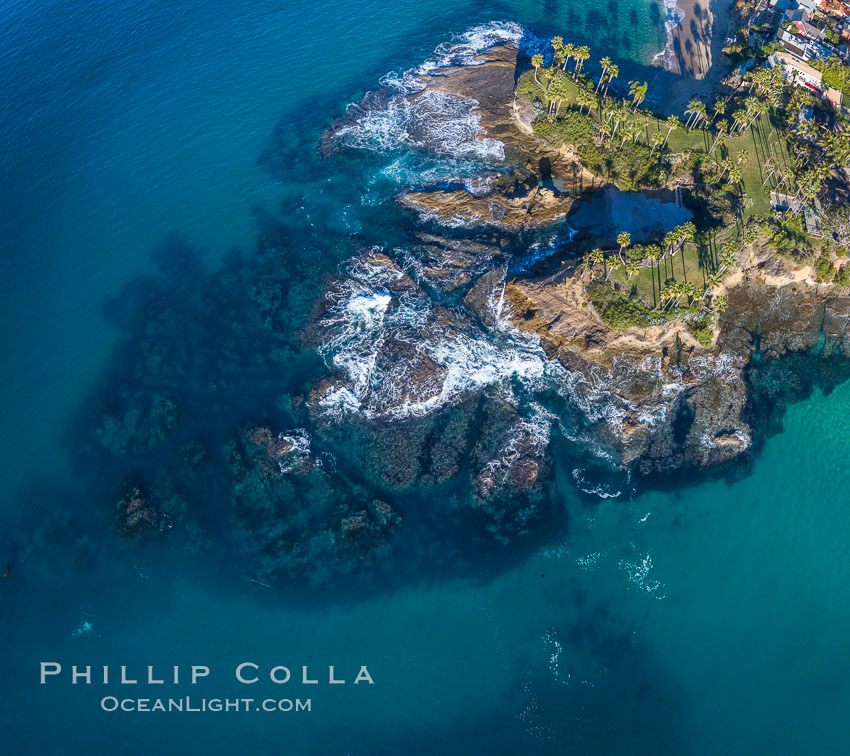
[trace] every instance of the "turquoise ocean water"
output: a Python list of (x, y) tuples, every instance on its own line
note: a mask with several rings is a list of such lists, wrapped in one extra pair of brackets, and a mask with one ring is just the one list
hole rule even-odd
[[(793, 404), (750, 464), (718, 479), (677, 478), (612, 499), (582, 495), (573, 485), (570, 464), (552, 474), (564, 511), (540, 541), (493, 561), (468, 554), (463, 569), (395, 583), (387, 589), (327, 598), (281, 596), (233, 578), (214, 556), (191, 560), (155, 548), (131, 555), (105, 546), (94, 570), (59, 562), (46, 580), (15, 567), (0, 587), (0, 738), (6, 753), (213, 753), (274, 752), (298, 754), (492, 753), (531, 754), (844, 754), (850, 740), (850, 660), (845, 631), (850, 618), (847, 432), (850, 385)], [(590, 44), (598, 55), (619, 50), (625, 78), (656, 75), (648, 65), (664, 43), (664, 8), (657, 2), (440, 3), (428, 1), (347, 3), (6, 2), (0, 5), (0, 164), (0, 217), (4, 254), (0, 316), (3, 391), (0, 520), (4, 547), (52, 510), (71, 511), (82, 520), (110, 503), (88, 495), (109, 469), (80, 472), (73, 457), (81, 435), (79, 413), (107, 369), (131, 377), (137, 367), (112, 350), (122, 333), (115, 303), (165, 267), (172, 283), (169, 296), (190, 300), (203, 278), (190, 264), (165, 262), (183, 241), (209, 269), (255, 247), (263, 217), (281, 218), (317, 241), (327, 229), (351, 231), (351, 197), (339, 189), (359, 167), (348, 164), (320, 173), (298, 147), (314, 143), (319, 128), (388, 72), (415, 66), (454, 33), (491, 21), (518, 22), (541, 38), (556, 33)], [(230, 678), (235, 663), (369, 667), (375, 686), (315, 689), (311, 714), (128, 714), (100, 712), (101, 689), (37, 685), (39, 660), (84, 664), (210, 664), (214, 677), (197, 694), (246, 695)], [(47, 538), (19, 563), (35, 569), (63, 545)], [(208, 297), (193, 318), (220, 317), (223, 298)], [(261, 683), (251, 693), (280, 697), (273, 685)], [(286, 688), (285, 695), (305, 697), (304, 688)]]

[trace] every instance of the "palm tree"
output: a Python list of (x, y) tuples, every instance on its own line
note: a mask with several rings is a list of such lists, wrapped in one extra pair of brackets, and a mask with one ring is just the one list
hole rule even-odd
[(628, 262), (625, 266), (627, 281), (630, 280), (631, 276), (636, 274), (640, 272), (640, 265), (636, 262)]
[(679, 118), (674, 115), (668, 117), (666, 122), (668, 126), (668, 131), (666, 135), (663, 143), (661, 147), (662, 151), (665, 148), (671, 132), (675, 129), (681, 128), (682, 124)]
[[(564, 73), (556, 69), (554, 78), (553, 76), (552, 84), (546, 95), (550, 98), (549, 114), (551, 115), (554, 109), (554, 117), (558, 116), (562, 104), (567, 95), (567, 90), (564, 79)], [(557, 100), (557, 108), (554, 107)]]
[(595, 248), (589, 253), (588, 258), (593, 265), (604, 265), (605, 259), (604, 252), (599, 248)]
[(671, 282), (673, 283), (663, 286), (659, 294), (659, 302), (656, 310), (674, 298), (675, 294), (674, 295), (675, 282)]
[(534, 68), (534, 77), (536, 84), (541, 85), (537, 77), (538, 68), (543, 65), (543, 55), (538, 53), (532, 56), (531, 61)]
[(602, 72), (595, 90), (593, 91), (598, 91), (604, 80), (608, 69), (612, 64), (611, 58), (606, 56), (600, 60), (600, 64), (602, 68)]
[(746, 110), (742, 109), (739, 109), (732, 113), (732, 118), (734, 122), (734, 126), (733, 131), (742, 131), (744, 127), (747, 123), (748, 118), (748, 114)]
[(697, 128), (702, 121), (708, 121), (708, 116), (706, 104), (702, 102), (699, 102), (697, 112), (697, 116), (692, 126), (693, 128)]
[(814, 200), (820, 192), (822, 187), (822, 180), (818, 170), (813, 169), (805, 172), (797, 177), (797, 181), (799, 189), (799, 193), (805, 198), (810, 201)]
[(588, 107), (588, 114), (590, 114), (592, 108), (596, 103), (596, 99), (594, 95), (588, 91), (581, 89), (576, 96), (576, 101), (579, 106), (580, 113), (582, 113), (584, 107)]
[(690, 128), (691, 122), (698, 114), (700, 109), (699, 106), (703, 103), (696, 99), (692, 99), (688, 104), (684, 112), (689, 116), (685, 125), (686, 130)]
[(629, 94), (633, 99), (633, 110), (636, 110), (639, 105), (644, 101), (648, 89), (648, 85), (647, 81), (642, 84), (636, 81), (631, 81), (630, 84)]
[(578, 75), (580, 75), (583, 64), (590, 56), (590, 48), (587, 46), (582, 46), (575, 48), (573, 55), (577, 61), (574, 73), (574, 79)]
[(637, 136), (640, 132), (636, 124), (632, 121), (625, 123), (621, 131), (622, 138), (620, 147), (622, 147), (627, 139), (634, 142)]
[(766, 102), (752, 97), (747, 97), (744, 102), (748, 115), (748, 119), (750, 123), (757, 121), (761, 114), (766, 111), (768, 106)]
[(710, 156), (716, 148), (724, 141), (724, 135), (728, 130), (728, 121), (722, 120), (717, 123), (717, 134), (714, 141), (713, 145), (709, 151)]
[(689, 118), (685, 123), (685, 128), (688, 129), (691, 127), (691, 122), (696, 115), (699, 109), (699, 100), (691, 100), (685, 109), (685, 115)]
[(551, 44), (553, 48), (556, 52), (561, 49), (562, 49), (564, 44), (562, 36), (556, 36), (551, 40)]
[(678, 235), (678, 247), (681, 248), (685, 242), (693, 240), (696, 234), (696, 227), (693, 222), (689, 221), (675, 228)]
[(574, 57), (576, 48), (573, 43), (569, 43), (563, 48), (564, 56), (565, 54), (564, 62), (562, 67), (565, 72), (566, 68), (570, 59), (570, 58)]
[(557, 101), (563, 98), (565, 94), (563, 86), (563, 73), (556, 68), (546, 70), (547, 79), (546, 96), (548, 100), (547, 116), (551, 119)]
[(554, 63), (555, 67), (562, 66), (567, 58), (566, 48), (562, 46), (556, 49), (554, 55)]
[(652, 142), (653, 140), (652, 148), (650, 154), (651, 158), (656, 148), (660, 147), (664, 139), (660, 132), (656, 132), (653, 136)]
[(717, 312), (721, 312), (725, 311), (728, 305), (728, 300), (726, 296), (717, 296), (712, 298), (711, 302), (711, 306), (713, 310)]
[(737, 164), (745, 163), (748, 159), (749, 155), (748, 150), (744, 149), (740, 149), (737, 154)]
[(615, 106), (610, 109), (609, 117), (613, 122), (613, 127), (612, 136), (615, 134), (620, 124), (632, 118), (631, 113), (628, 109), (619, 106)]
[(617, 238), (617, 242), (619, 246), (619, 256), (624, 265), (625, 261), (623, 257), (623, 250), (630, 246), (631, 242), (631, 238), (629, 233), (624, 231), (619, 234)]
[(729, 182), (733, 185), (737, 185), (740, 181), (742, 177), (742, 168), (738, 165), (732, 165), (729, 170)]
[(603, 92), (603, 98), (607, 96), (608, 89), (611, 82), (618, 77), (619, 71), (619, 67), (615, 64), (611, 64), (608, 68), (608, 74), (606, 83), (605, 88)]
[(673, 249), (677, 241), (677, 234), (673, 229), (665, 234), (662, 243), (665, 256), (667, 253), (672, 257)]
[(826, 139), (827, 154), (832, 161), (837, 165), (844, 166), (850, 163), (850, 131), (844, 131), (837, 134), (829, 134)]
[(717, 100), (713, 107), (713, 120), (715, 120), (719, 115), (723, 115), (726, 110), (726, 106), (725, 102), (721, 100)]
[(622, 258), (616, 257), (611, 261), (609, 268), (609, 274), (615, 270), (627, 267), (625, 262)]

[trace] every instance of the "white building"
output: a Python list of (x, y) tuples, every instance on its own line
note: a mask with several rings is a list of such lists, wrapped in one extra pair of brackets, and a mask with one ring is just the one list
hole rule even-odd
[(806, 86), (814, 90), (819, 94), (823, 93), (822, 73), (807, 63), (801, 58), (788, 52), (775, 52), (769, 56), (768, 63), (769, 67), (782, 66), (784, 78), (795, 84)]

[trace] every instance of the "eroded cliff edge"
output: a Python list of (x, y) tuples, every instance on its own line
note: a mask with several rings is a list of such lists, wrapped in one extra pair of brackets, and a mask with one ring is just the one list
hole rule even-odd
[[(542, 117), (542, 106), (532, 88), (519, 86), (518, 45), (501, 41), (460, 65), (445, 65), (420, 76), (421, 88), (406, 95), (412, 113), (407, 138), (420, 149), (441, 150), (430, 100), (447, 96), (468, 105), (478, 127), (473, 139), (501, 150), (493, 170), (471, 180), (405, 187), (397, 197), (401, 205), (416, 212), (424, 228), (452, 229), (431, 235), (424, 277), (451, 279), (464, 296), (460, 306), (442, 313), (463, 333), (457, 317), (471, 317), (492, 330), (516, 329), (538, 340), (550, 364), (564, 369), (558, 374), (569, 386), (569, 396), (583, 411), (584, 438), (593, 437), (617, 465), (633, 466), (645, 473), (694, 465), (705, 467), (726, 463), (749, 453), (755, 432), (748, 372), (754, 363), (813, 350), (848, 356), (846, 330), (850, 298), (833, 284), (818, 284), (815, 269), (792, 255), (778, 256), (771, 245), (769, 229), (754, 228), (728, 255), (722, 278), (709, 279), (704, 292), (686, 293), (688, 301), (722, 301), (724, 305), (701, 316), (698, 333), (690, 316), (655, 317), (656, 307), (643, 308), (652, 324), (614, 328), (594, 304), (593, 285), (609, 286), (607, 267), (602, 285), (587, 262), (594, 232), (563, 234), (577, 205), (614, 184), (585, 167), (574, 145), (564, 142), (556, 149), (532, 127)], [(694, 176), (683, 169), (681, 155), (670, 154), (656, 188), (676, 193), (677, 201), (694, 186)], [(418, 382), (429, 385), (426, 401), (446, 396), (445, 367), (434, 354), (414, 370)], [(524, 248), (549, 245), (550, 252), (524, 268), (514, 264)], [(462, 285), (456, 280), (459, 259), (465, 259)], [(344, 133), (350, 120), (341, 119), (332, 131)], [(629, 277), (612, 287), (614, 293), (627, 290)], [(491, 246), (483, 261), (480, 254), (484, 237)], [(406, 344), (418, 337), (409, 333)]]

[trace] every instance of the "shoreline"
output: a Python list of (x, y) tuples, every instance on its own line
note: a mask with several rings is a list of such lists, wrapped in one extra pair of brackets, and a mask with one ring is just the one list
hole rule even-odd
[(726, 39), (732, 27), (732, 16), (735, 0), (675, 0), (678, 22), (668, 32), (668, 43), (658, 57), (664, 69), (683, 78), (681, 85), (671, 88), (663, 103), (666, 112), (680, 112), (691, 98), (703, 99), (714, 92), (727, 71), (719, 65)]

